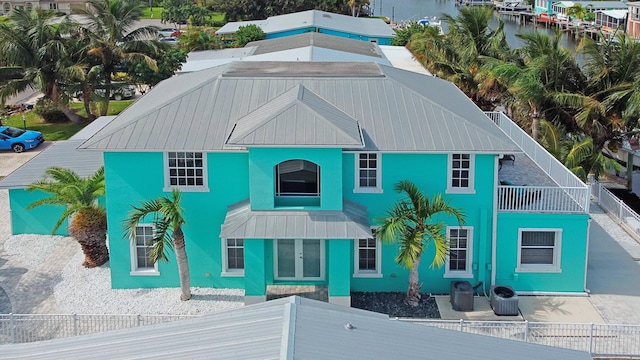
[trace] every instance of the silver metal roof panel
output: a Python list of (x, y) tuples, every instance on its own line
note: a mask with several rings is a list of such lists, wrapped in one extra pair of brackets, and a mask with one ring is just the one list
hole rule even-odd
[(342, 211), (334, 210), (251, 210), (248, 199), (230, 206), (221, 229), (220, 238), (271, 239), (348, 239), (371, 238), (372, 236), (366, 208), (344, 199)]
[[(191, 150), (224, 150), (226, 141), (239, 120), (300, 84), (336, 109), (357, 121), (363, 132), (366, 150), (420, 152), (441, 152), (463, 151), (493, 153), (517, 153), (522, 151), (501, 130), (454, 85), (444, 80), (373, 63), (289, 62), (235, 62), (214, 68), (170, 78), (162, 82), (120, 114), (116, 119), (83, 144), (82, 148), (112, 150), (142, 151)], [(282, 143), (295, 143), (292, 139), (285, 138)]]
[(245, 46), (255, 48), (253, 55), (259, 55), (310, 46), (346, 52), (380, 58), (384, 56), (377, 44), (353, 39), (343, 38), (325, 34), (313, 32), (306, 33), (279, 38), (250, 42)]

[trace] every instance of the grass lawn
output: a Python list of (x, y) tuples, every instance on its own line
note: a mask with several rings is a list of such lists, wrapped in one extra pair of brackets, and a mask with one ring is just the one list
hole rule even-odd
[[(25, 112), (26, 129), (40, 131), (43, 135), (46, 141), (66, 140), (87, 125), (86, 123), (82, 124), (74, 124), (70, 122), (60, 123), (45, 123), (42, 118), (33, 111)], [(117, 115), (123, 110), (131, 104), (134, 100), (124, 100), (122, 101), (110, 101), (108, 115)], [(22, 114), (14, 114), (3, 120), (3, 124), (19, 128), (24, 128), (24, 124)], [(71, 108), (80, 109), (83, 107), (82, 103), (72, 103)], [(77, 112), (84, 115), (84, 111), (82, 110)]]
[(161, 7), (153, 7), (152, 10), (148, 7), (143, 10), (143, 14), (140, 19), (161, 19), (161, 15), (163, 8)]

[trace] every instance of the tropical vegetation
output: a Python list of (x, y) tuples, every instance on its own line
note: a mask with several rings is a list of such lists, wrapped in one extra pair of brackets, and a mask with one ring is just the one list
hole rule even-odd
[[(600, 33), (597, 40), (583, 36), (576, 53), (560, 46), (561, 32), (547, 34), (535, 32), (517, 34), (523, 45), (519, 48), (512, 48), (505, 42), (505, 33), (500, 21), (495, 29), (491, 27), (491, 10), (481, 7), (462, 7), (456, 17), (444, 16), (449, 31), (443, 35), (429, 27), (410, 27), (398, 37), (433, 74), (453, 82), (484, 110), (504, 109), (510, 117), (519, 124), (583, 179), (590, 173), (597, 176), (615, 165), (602, 154), (603, 149), (617, 150), (625, 140), (637, 136), (640, 113), (640, 44), (622, 33), (610, 37)], [(550, 132), (563, 138), (556, 142), (544, 140), (550, 134), (549, 126), (556, 126), (558, 131)], [(566, 151), (557, 151), (553, 144), (562, 144), (561, 148), (574, 149), (573, 156), (566, 156)], [(574, 17), (584, 16), (576, 7)]]
[(165, 196), (143, 202), (137, 206), (133, 206), (125, 222), (126, 235), (130, 238), (130, 241), (135, 241), (136, 227), (143, 221), (150, 221), (154, 226), (154, 234), (148, 245), (152, 248), (147, 255), (150, 261), (155, 264), (159, 261), (169, 262), (168, 252), (173, 250), (176, 258), (178, 269), (181, 292), (180, 299), (184, 301), (191, 299), (190, 276), (183, 229), (185, 222), (184, 210), (181, 206), (182, 195), (179, 190), (174, 189), (170, 196)]
[(50, 195), (34, 202), (27, 206), (28, 209), (46, 205), (59, 207), (62, 211), (61, 215), (52, 229), (52, 234), (56, 232), (65, 221), (70, 219), (68, 230), (70, 235), (80, 244), (85, 257), (83, 266), (90, 268), (102, 265), (110, 259), (106, 243), (107, 222), (105, 209), (100, 203), (100, 199), (105, 195), (104, 168), (98, 169), (95, 173), (84, 178), (71, 170), (59, 167), (50, 167), (45, 172), (44, 178), (25, 187), (29, 191), (41, 191)]
[(384, 243), (398, 244), (398, 253), (395, 260), (398, 264), (410, 270), (408, 286), (406, 297), (406, 304), (413, 306), (418, 306), (421, 299), (419, 277), (419, 267), (427, 246), (433, 245), (435, 253), (430, 267), (440, 267), (445, 263), (449, 248), (447, 238), (445, 234), (446, 225), (443, 218), (448, 217), (454, 217), (459, 226), (465, 223), (465, 216), (462, 210), (451, 206), (440, 193), (430, 198), (424, 195), (414, 183), (404, 180), (395, 185), (396, 192), (401, 193), (403, 197), (399, 199), (387, 213), (387, 217), (377, 220), (382, 224), (375, 232)]

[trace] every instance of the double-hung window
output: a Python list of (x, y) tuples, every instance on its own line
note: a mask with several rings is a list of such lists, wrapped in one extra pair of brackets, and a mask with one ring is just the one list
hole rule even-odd
[(446, 193), (475, 193), (474, 184), (474, 173), (475, 167), (473, 154), (449, 154), (448, 177), (448, 185)]
[(367, 238), (365, 239), (356, 239), (354, 252), (355, 256), (354, 263), (354, 277), (382, 277), (381, 270), (381, 243), (379, 239), (375, 238)]
[(382, 192), (381, 163), (381, 153), (376, 153), (369, 152), (365, 153), (355, 153), (355, 187), (354, 192)]
[(222, 253), (223, 267), (222, 276), (244, 276), (244, 239), (230, 238), (222, 239)]
[(519, 229), (518, 261), (516, 271), (523, 272), (561, 272), (560, 260), (561, 256), (561, 247), (562, 229)]
[(154, 244), (153, 239), (155, 232), (154, 226), (149, 224), (138, 224), (135, 229), (135, 237), (131, 242), (131, 275), (159, 275), (157, 268), (157, 263), (153, 263), (150, 259), (149, 254)]
[(207, 191), (206, 153), (198, 152), (167, 152), (165, 155), (165, 192), (176, 188), (184, 191)]
[(473, 256), (473, 227), (463, 226), (464, 227), (455, 226), (447, 227), (447, 233), (449, 245), (449, 251), (446, 262), (445, 277), (468, 278), (473, 277), (472, 268)]

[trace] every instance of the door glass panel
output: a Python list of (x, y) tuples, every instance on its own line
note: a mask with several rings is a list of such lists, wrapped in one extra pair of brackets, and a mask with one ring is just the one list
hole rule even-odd
[(310, 277), (317, 278), (321, 276), (320, 267), (321, 256), (320, 245), (320, 240), (303, 240), (303, 277)]
[(282, 239), (277, 241), (277, 245), (278, 267), (277, 271), (278, 277), (290, 277), (292, 278), (296, 276), (295, 271), (295, 263), (296, 259), (295, 252), (295, 240), (291, 239)]

